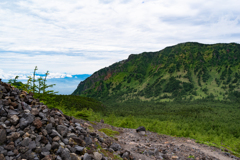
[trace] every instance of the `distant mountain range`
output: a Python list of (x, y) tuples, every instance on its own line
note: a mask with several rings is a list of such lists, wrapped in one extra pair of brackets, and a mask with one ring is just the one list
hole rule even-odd
[(98, 99), (102, 101), (111, 101), (122, 102), (133, 99), (139, 99), (143, 101), (148, 101), (153, 100), (156, 102), (179, 100), (183, 99), (190, 100), (208, 98), (208, 99), (225, 100), (230, 100), (237, 101), (240, 96), (240, 44), (234, 43), (225, 44), (221, 43), (212, 45), (193, 42), (187, 42), (168, 47), (162, 50), (155, 52), (144, 52), (140, 54), (131, 54), (128, 58), (96, 72), (78, 85), (77, 89), (71, 95), (78, 95), (90, 97)]

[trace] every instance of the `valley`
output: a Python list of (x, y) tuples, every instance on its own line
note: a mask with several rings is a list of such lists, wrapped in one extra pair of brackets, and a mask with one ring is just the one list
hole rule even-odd
[(225, 44), (215, 44), (211, 45), (192, 42), (187, 42), (168, 47), (158, 52), (146, 52), (136, 55), (130, 55), (128, 59), (115, 63), (110, 66), (97, 71), (90, 77), (80, 83), (72, 95), (78, 95), (86, 97), (90, 97), (100, 101), (105, 105), (105, 109), (102, 113), (108, 124), (120, 127), (135, 128), (139, 126), (144, 126), (150, 131), (156, 132), (160, 134), (164, 134), (181, 137), (191, 137), (202, 143), (227, 148), (237, 154), (240, 152), (240, 142), (239, 138), (240, 134), (239, 104), (240, 100), (240, 84), (239, 80), (240, 76), (240, 45), (235, 43)]
[[(154, 141), (148, 141), (153, 145), (159, 134), (168, 137), (172, 145), (183, 144), (188, 147), (183, 148), (185, 153), (192, 147), (200, 149), (204, 156), (202, 157), (196, 152), (195, 156), (197, 156), (201, 159), (212, 159), (224, 156), (229, 160), (232, 154), (235, 158), (240, 157), (240, 109), (239, 105), (240, 101), (240, 45), (235, 43), (225, 44), (215, 44), (211, 45), (188, 42), (169, 47), (157, 52), (146, 52), (136, 55), (130, 55), (128, 59), (113, 64), (96, 72), (85, 80), (79, 83), (76, 90), (70, 95), (56, 95), (53, 90), (47, 94), (40, 93), (34, 93), (34, 98), (37, 98), (51, 109), (58, 109), (64, 114), (70, 117), (81, 119), (91, 124), (96, 128), (102, 125), (100, 122), (104, 120), (105, 125), (109, 128), (131, 134), (140, 126), (144, 126), (149, 134), (155, 135)], [(18, 87), (25, 87), (29, 93), (34, 91), (30, 84), (31, 78), (27, 86), (14, 80), (12, 84)], [(118, 138), (123, 146), (130, 142), (124, 138), (125, 134), (123, 133)], [(138, 159), (142, 156), (149, 160), (149, 155), (137, 154)], [(176, 143), (171, 140), (176, 138), (185, 141)], [(173, 149), (162, 141), (160, 145), (168, 146), (169, 152)], [(189, 144), (185, 142), (187, 139), (191, 139), (194, 144)], [(178, 156), (183, 158), (185, 156), (178, 152)], [(209, 148), (203, 148), (206, 144)], [(214, 150), (219, 150), (216, 154)], [(21, 91), (26, 89), (20, 88)], [(136, 138), (132, 141), (136, 142)]]

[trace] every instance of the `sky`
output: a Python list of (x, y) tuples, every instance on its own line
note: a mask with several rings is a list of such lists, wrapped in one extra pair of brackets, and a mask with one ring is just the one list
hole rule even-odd
[[(66, 86), (66, 90), (72, 90), (76, 88), (79, 82), (100, 69), (127, 58), (131, 54), (136, 54), (148, 51), (158, 51), (168, 46), (174, 45), (185, 42), (197, 42), (210, 44), (217, 43), (229, 43), (231, 42), (240, 43), (240, 1), (234, 0), (195, 0), (101, 0), (87, 0), (85, 1), (72, 0), (0, 0), (0, 78), (7, 80), (19, 75), (21, 80), (26, 80), (27, 76), (31, 75), (36, 65), (39, 74), (43, 74), (48, 70), (50, 73), (49, 79), (55, 80), (60, 86), (66, 79), (73, 87)], [(70, 94), (70, 91), (66, 92), (60, 91), (64, 94)]]

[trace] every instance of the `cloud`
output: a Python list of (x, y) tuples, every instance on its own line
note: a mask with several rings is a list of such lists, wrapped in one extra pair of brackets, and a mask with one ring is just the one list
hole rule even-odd
[(113, 63), (127, 58), (129, 54), (147, 51), (156, 51), (162, 49), (167, 46), (188, 41), (196, 41), (202, 43), (217, 43), (240, 42), (239, 36), (240, 32), (240, 12), (239, 8), (240, 2), (236, 0), (222, 1), (224, 0), (214, 1), (200, 0), (196, 1), (188, 0), (147, 0), (143, 1), (135, 0), (90, 0), (86, 1), (68, 0), (43, 0), (39, 1), (33, 0), (1, 0), (0, 5), (0, 56), (1, 62), (0, 67), (6, 74), (16, 70), (29, 72), (36, 66), (44, 72), (48, 70), (53, 73), (65, 74), (90, 74), (99, 69), (108, 66)]
[[(20, 73), (20, 71), (16, 72), (11, 72), (17, 69), (19, 69), (24, 72), (33, 73), (33, 71), (36, 65), (38, 68), (38, 73), (42, 73), (43, 74), (49, 71), (50, 73), (49, 77), (53, 77), (54, 78), (63, 76), (69, 76), (77, 73), (78, 74), (91, 74), (96, 71), (96, 68), (101, 68), (106, 67), (110, 65), (114, 62), (118, 60), (117, 54), (112, 54), (112, 55), (107, 57), (107, 56), (103, 54), (97, 55), (94, 54), (88, 57), (87, 55), (80, 56), (76, 56), (72, 55), (72, 56), (61, 54), (58, 55), (56, 54), (49, 55), (45, 54), (41, 55), (37, 54), (38, 55), (33, 55), (14, 53), (5, 53), (1, 52), (0, 57), (1, 61), (5, 63), (4, 64), (0, 64), (2, 70), (6, 72), (9, 71), (9, 73)], [(2, 76), (5, 74), (7, 73), (3, 73)]]
[[(0, 78), (6, 80), (13, 79), (17, 76), (19, 76), (18, 80), (22, 80), (26, 81), (28, 79), (28, 75), (29, 76), (33, 77), (33, 72), (29, 72), (17, 71), (4, 72), (1, 68), (0, 70)], [(72, 75), (65, 73), (50, 73), (47, 78), (47, 79), (64, 78), (72, 78)], [(40, 74), (37, 72), (35, 77), (36, 79), (40, 77), (40, 76), (45, 77), (45, 74)], [(77, 76), (74, 77), (78, 78)]]

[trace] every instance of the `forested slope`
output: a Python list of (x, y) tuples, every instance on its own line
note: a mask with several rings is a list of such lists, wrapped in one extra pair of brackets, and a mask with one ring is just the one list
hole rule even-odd
[(106, 68), (101, 69), (79, 84), (73, 95), (79, 95), (96, 98), (104, 102), (114, 101), (115, 102), (122, 102), (133, 99), (139, 99), (142, 101), (147, 101), (152, 100), (161, 102), (162, 101), (170, 101), (182, 99), (189, 99), (189, 100), (206, 98), (220, 100), (228, 100), (237, 101), (240, 94), (239, 77), (240, 79), (240, 44), (233, 43), (227, 44), (215, 44), (211, 45), (192, 42), (188, 42), (168, 47), (162, 50), (155, 52), (146, 52), (136, 55), (130, 55), (128, 59), (116, 63)]

